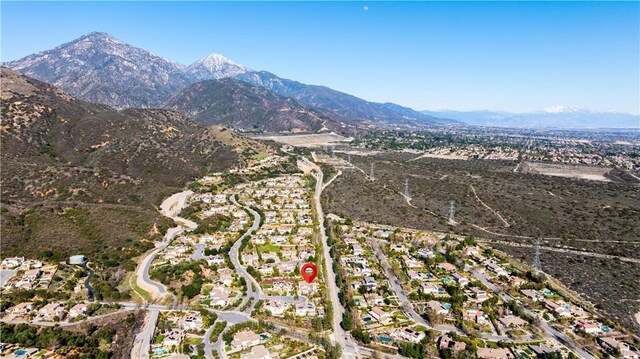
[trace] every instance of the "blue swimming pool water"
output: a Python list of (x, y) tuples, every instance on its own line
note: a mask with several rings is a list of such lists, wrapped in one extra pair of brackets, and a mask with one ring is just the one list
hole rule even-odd
[(26, 354), (26, 351), (21, 349), (19, 349), (15, 351), (14, 354), (18, 355), (22, 355)]
[(444, 303), (443, 306), (445, 309), (449, 309), (451, 308), (451, 304), (449, 303)]
[(384, 336), (380, 336), (379, 339), (382, 342), (387, 343), (392, 342), (392, 339), (390, 337)]

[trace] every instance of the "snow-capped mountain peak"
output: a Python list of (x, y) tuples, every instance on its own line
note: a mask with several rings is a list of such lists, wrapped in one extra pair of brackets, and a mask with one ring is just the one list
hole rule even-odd
[(587, 112), (592, 112), (587, 109), (581, 108), (577, 106), (568, 106), (556, 105), (544, 109), (542, 112), (558, 114), (561, 113), (568, 113)]
[(214, 53), (207, 56), (195, 62), (198, 63), (202, 63), (207, 65), (208, 66), (220, 66), (225, 64), (236, 65), (241, 67), (245, 67), (233, 61), (223, 55)]
[(190, 80), (179, 66), (150, 52), (125, 43), (104, 32), (93, 32), (52, 49), (40, 52), (3, 65), (23, 74), (54, 85), (73, 95), (89, 101), (106, 104), (116, 108), (139, 107), (158, 107), (172, 95), (189, 84)]
[(186, 72), (189, 75), (199, 80), (217, 79), (235, 76), (250, 71), (248, 68), (235, 62), (220, 54), (210, 54), (187, 67)]

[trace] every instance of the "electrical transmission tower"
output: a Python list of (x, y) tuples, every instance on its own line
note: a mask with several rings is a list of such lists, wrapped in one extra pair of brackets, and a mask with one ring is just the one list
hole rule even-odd
[(336, 159), (335, 158), (335, 145), (333, 145), (332, 148), (332, 158)]
[(534, 255), (533, 266), (537, 273), (538, 272), (542, 271), (541, 267), (540, 256), (540, 244), (541, 240), (536, 238), (535, 242), (534, 251)]
[(450, 201), (449, 221), (449, 224), (454, 224), (456, 223), (454, 219), (455, 212), (454, 201)]
[(408, 198), (411, 198), (409, 190), (408, 182), (408, 178), (405, 179), (404, 188), (404, 196)]
[(373, 180), (376, 178), (374, 177), (375, 163), (373, 162), (371, 162), (370, 172), (370, 176), (371, 180)]
[(348, 161), (350, 164), (352, 160), (351, 159), (351, 155), (352, 154), (348, 153)]

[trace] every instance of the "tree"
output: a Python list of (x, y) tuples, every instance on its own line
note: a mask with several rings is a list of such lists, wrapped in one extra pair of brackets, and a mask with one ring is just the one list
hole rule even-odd
[(426, 356), (425, 350), (423, 345), (418, 343), (419, 344), (409, 343), (401, 343), (398, 352), (401, 355), (412, 358), (419, 359), (424, 359)]
[(341, 324), (341, 327), (345, 330), (351, 330), (353, 325), (353, 324), (350, 312), (345, 312), (343, 315), (343, 319), (340, 324)]
[(368, 332), (367, 332), (360, 328), (357, 328), (351, 332), (353, 336), (356, 340), (361, 342), (366, 345), (370, 343), (371, 342), (371, 338)]

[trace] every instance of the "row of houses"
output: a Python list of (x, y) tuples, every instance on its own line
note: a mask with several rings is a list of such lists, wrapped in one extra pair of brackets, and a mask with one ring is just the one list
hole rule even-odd
[[(32, 317), (34, 322), (60, 321), (67, 314), (66, 305), (64, 302), (57, 302), (49, 303), (37, 310), (34, 310), (33, 306), (33, 302), (22, 302), (8, 309), (7, 313), (15, 318), (27, 318)], [(87, 303), (77, 303), (68, 310), (67, 318), (70, 319), (78, 317), (85, 314), (87, 311)]]

